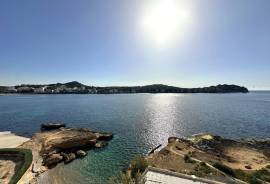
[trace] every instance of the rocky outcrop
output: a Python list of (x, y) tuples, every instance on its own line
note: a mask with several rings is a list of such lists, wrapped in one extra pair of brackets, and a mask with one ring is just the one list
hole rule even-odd
[(94, 146), (98, 139), (98, 137), (91, 130), (87, 129), (77, 129), (72, 128), (68, 129), (63, 129), (49, 133), (47, 134), (51, 134), (43, 141), (43, 151), (44, 153), (48, 153), (52, 151), (57, 149), (64, 150), (82, 148), (90, 148)]
[(190, 175), (194, 175), (198, 177), (206, 178), (223, 183), (267, 183), (270, 173), (269, 167), (270, 159), (270, 139), (256, 140), (233, 140), (218, 136), (205, 133), (201, 133), (185, 138), (169, 137), (167, 146), (158, 151), (151, 154), (146, 157), (148, 164), (156, 167), (154, 168), (159, 168)]
[(109, 143), (106, 142), (114, 137), (111, 133), (100, 133), (94, 132), (89, 129), (85, 128), (65, 128), (61, 127), (60, 129), (38, 133), (32, 138), (37, 141), (41, 147), (40, 149), (40, 153), (43, 159), (43, 165), (50, 167), (55, 165), (60, 162), (64, 161), (65, 163), (69, 163), (77, 158), (81, 158), (88, 154), (84, 151), (93, 148), (100, 148), (105, 146)]

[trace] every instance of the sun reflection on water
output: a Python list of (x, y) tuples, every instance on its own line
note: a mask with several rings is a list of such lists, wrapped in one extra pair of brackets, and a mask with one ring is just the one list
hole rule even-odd
[(149, 143), (153, 145), (161, 144), (165, 144), (167, 141), (168, 137), (175, 135), (175, 129), (177, 118), (177, 111), (176, 100), (177, 98), (179, 103), (179, 97), (181, 97), (181, 95), (177, 94), (154, 94), (147, 102), (146, 106), (146, 110), (147, 118), (149, 123), (144, 125), (146, 125), (149, 133), (147, 138)]

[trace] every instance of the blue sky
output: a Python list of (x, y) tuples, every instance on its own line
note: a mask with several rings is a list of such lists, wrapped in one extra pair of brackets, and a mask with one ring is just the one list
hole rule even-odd
[(159, 47), (153, 39), (149, 39), (151, 32), (147, 34), (139, 27), (140, 23), (147, 12), (151, 12), (151, 5), (155, 6), (153, 0), (112, 0), (108, 1), (102, 0), (48, 0), (44, 1), (38, 0), (1, 0), (0, 5), (0, 85), (12, 85), (24, 83), (45, 83), (64, 82), (76, 80), (89, 85), (140, 85), (158, 83), (187, 87), (193, 87), (206, 86), (226, 83), (244, 85), (251, 89), (270, 89), (270, 0), (206, 0), (202, 1), (194, 0), (181, 0), (181, 6), (186, 6), (190, 16), (190, 23), (177, 25), (177, 33), (171, 42)]

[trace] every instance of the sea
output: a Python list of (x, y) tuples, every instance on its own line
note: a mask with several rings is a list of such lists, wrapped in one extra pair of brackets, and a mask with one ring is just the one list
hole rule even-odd
[(27, 137), (31, 137), (34, 133), (40, 131), (40, 123), (57, 122), (61, 122), (70, 127), (85, 127), (96, 131), (111, 132), (115, 135), (107, 147), (100, 149), (93, 149), (88, 151), (88, 155), (82, 159), (78, 159), (69, 164), (59, 164), (54, 168), (42, 175), (39, 181), (42, 184), (104, 184), (109, 183), (110, 179), (118, 174), (125, 169), (133, 158), (138, 155), (146, 154), (153, 148), (160, 144), (165, 146), (169, 136), (185, 137), (199, 133), (209, 133), (233, 139), (260, 138), (270, 138), (270, 91), (253, 91), (248, 93), (214, 94), (119, 94), (100, 95), (92, 94), (34, 95), (0, 95), (0, 132), (9, 131), (13, 133)]

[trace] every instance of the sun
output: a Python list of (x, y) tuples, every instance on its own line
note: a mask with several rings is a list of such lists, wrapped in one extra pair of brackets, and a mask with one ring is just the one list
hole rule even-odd
[(160, 46), (164, 46), (176, 40), (187, 31), (191, 17), (190, 13), (188, 9), (184, 4), (182, 0), (155, 0), (149, 2), (145, 7), (144, 11), (142, 13), (142, 17), (141, 24), (142, 32), (152, 43)]

